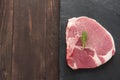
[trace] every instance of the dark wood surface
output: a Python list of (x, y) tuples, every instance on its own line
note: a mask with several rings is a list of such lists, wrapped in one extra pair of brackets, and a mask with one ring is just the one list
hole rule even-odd
[(59, 0), (0, 0), (0, 80), (58, 80), (59, 76), (58, 58), (59, 36)]

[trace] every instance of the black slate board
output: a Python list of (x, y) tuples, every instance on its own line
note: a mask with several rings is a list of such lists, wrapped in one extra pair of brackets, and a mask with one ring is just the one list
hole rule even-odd
[[(60, 75), (60, 80), (120, 80), (120, 0), (61, 0), (60, 3), (60, 50), (59, 57)], [(101, 24), (112, 34), (115, 41), (116, 50), (116, 54), (115, 55), (110, 61), (103, 65), (99, 67), (98, 68), (85, 70), (81, 69), (74, 71), (72, 70), (67, 66), (65, 57), (66, 55), (66, 49), (65, 36), (65, 32), (67, 21), (67, 19), (74, 17), (78, 17), (81, 16), (87, 16), (95, 19)]]

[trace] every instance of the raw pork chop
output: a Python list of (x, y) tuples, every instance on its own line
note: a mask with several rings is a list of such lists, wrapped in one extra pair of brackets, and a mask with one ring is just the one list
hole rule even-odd
[[(67, 52), (66, 56), (67, 64), (68, 64), (70, 68), (74, 69), (85, 68), (95, 68), (105, 63), (109, 60), (110, 60), (113, 55), (114, 55), (115, 51), (115, 47), (113, 38), (109, 32), (101, 25), (95, 20), (84, 16), (76, 18), (75, 17), (68, 20), (68, 22), (66, 30), (66, 39), (67, 49), (66, 47)], [(83, 30), (84, 31), (87, 33), (87, 38), (86, 45), (83, 50), (82, 43), (82, 42), (80, 38), (81, 38)]]

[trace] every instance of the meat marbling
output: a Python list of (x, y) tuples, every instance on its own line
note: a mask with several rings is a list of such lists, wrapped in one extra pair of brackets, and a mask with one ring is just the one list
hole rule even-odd
[[(111, 59), (111, 58), (115, 53), (115, 46), (113, 38), (111, 34), (101, 25), (95, 20), (91, 18), (84, 16), (76, 18), (75, 17), (68, 20), (68, 23), (66, 29), (66, 45), (67, 45), (66, 49), (67, 55), (66, 53), (66, 58), (68, 66), (73, 69), (86, 68), (95, 68), (105, 63), (109, 60)], [(86, 45), (84, 49), (82, 47), (82, 43), (80, 39), (80, 38), (82, 35), (82, 31), (86, 31), (87, 33), (87, 40)]]

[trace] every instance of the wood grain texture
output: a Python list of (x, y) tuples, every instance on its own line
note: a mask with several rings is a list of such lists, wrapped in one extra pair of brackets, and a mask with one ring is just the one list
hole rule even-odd
[(58, 80), (59, 71), (58, 70), (58, 50), (59, 26), (59, 0), (0, 0), (0, 80)]
[(58, 40), (59, 22), (59, 1), (57, 0), (14, 0), (14, 22), (13, 27), (14, 25), (13, 38), (13, 47), (12, 66), (12, 80), (58, 80)]
[(0, 0), (0, 80), (11, 80), (11, 71), (12, 67), (11, 69), (12, 57), (11, 59), (12, 55), (12, 36), (13, 32), (12, 34), (13, 27), (12, 29), (13, 17), (13, 0)]
[(47, 5), (46, 14), (47, 12), (46, 17), (46, 50), (47, 48), (46, 53), (46, 80), (58, 80), (58, 72), (59, 74), (58, 67), (58, 48), (59, 50), (58, 45), (59, 47), (58, 43), (59, 44), (58, 40), (59, 36), (58, 37), (59, 33), (59, 0), (47, 0)]

